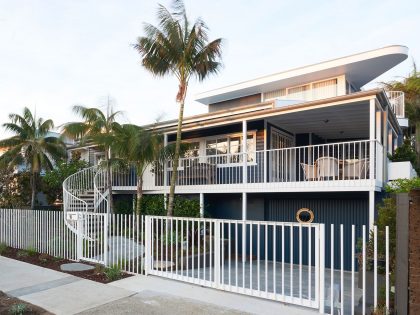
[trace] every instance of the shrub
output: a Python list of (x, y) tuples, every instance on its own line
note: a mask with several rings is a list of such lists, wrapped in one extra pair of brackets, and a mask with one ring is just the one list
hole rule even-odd
[(96, 274), (100, 274), (104, 273), (105, 268), (104, 267), (104, 266), (100, 264), (96, 264), (95, 266), (94, 273)]
[[(199, 200), (195, 199), (191, 199), (179, 196), (175, 196), (174, 205), (174, 216), (179, 217), (200, 217), (200, 207)], [(150, 215), (165, 216), (166, 212), (164, 204), (164, 199), (163, 195), (144, 195), (142, 201), (142, 213), (146, 215)]]
[(41, 263), (47, 263), (50, 259), (51, 257), (47, 254), (43, 253), (39, 255), (39, 259)]
[(16, 256), (22, 258), (24, 257), (28, 257), (29, 255), (26, 250), (19, 250), (16, 255), (18, 255)]
[(131, 199), (123, 198), (117, 199), (117, 197), (114, 203), (114, 212), (117, 214), (132, 214), (133, 212), (133, 206), (132, 201)]
[(28, 246), (30, 247), (27, 247), (25, 251), (27, 252), (28, 256), (34, 256), (38, 253), (36, 249), (32, 246)]
[(9, 310), (9, 313), (13, 315), (19, 315), (27, 313), (25, 312), (30, 312), (30, 310), (26, 304), (22, 303), (18, 303), (11, 306)]
[(0, 243), (0, 255), (2, 255), (6, 253), (8, 249), (8, 246), (4, 243)]
[(386, 192), (391, 193), (405, 193), (409, 192), (413, 189), (418, 188), (420, 188), (420, 177), (415, 177), (417, 178), (407, 179), (398, 179), (387, 184), (385, 188)]
[(107, 280), (112, 281), (118, 280), (122, 277), (122, 273), (120, 267), (117, 265), (119, 264), (115, 264), (108, 268), (105, 268), (104, 273), (107, 279)]
[(393, 155), (389, 155), (389, 159), (394, 162), (398, 162), (409, 161), (413, 164), (411, 165), (416, 165), (416, 158), (417, 160), (416, 152), (413, 147), (410, 140), (406, 139), (401, 146), (396, 149)]

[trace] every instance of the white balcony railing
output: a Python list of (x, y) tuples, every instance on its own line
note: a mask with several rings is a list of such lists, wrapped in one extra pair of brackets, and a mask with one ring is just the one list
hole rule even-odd
[[(357, 185), (358, 183), (382, 185), (383, 153), (383, 146), (374, 140), (357, 141), (305, 146), (252, 152), (246, 153), (225, 154), (214, 156), (205, 156), (181, 158), (178, 170), (177, 187), (187, 186), (191, 189), (197, 186), (266, 184), (277, 183), (306, 183), (310, 185), (320, 185), (351, 182)], [(148, 168), (144, 175), (144, 190), (162, 190), (169, 186), (172, 173), (172, 161), (164, 163), (155, 163)], [(136, 186), (136, 175), (134, 170), (123, 171), (113, 175), (113, 187), (124, 186)]]
[(399, 91), (387, 91), (386, 93), (388, 97), (391, 107), (392, 111), (393, 111), (397, 118), (405, 118), (405, 97), (403, 92)]

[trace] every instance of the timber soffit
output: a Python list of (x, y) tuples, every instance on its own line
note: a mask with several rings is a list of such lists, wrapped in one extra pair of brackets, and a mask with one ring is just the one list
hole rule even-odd
[[(386, 99), (384, 89), (373, 89), (371, 90), (358, 92), (350, 94), (320, 100), (312, 101), (276, 108), (274, 105), (274, 101), (253, 105), (242, 106), (234, 109), (230, 109), (187, 117), (184, 121), (183, 126), (183, 131), (194, 129), (200, 127), (225, 124), (246, 119), (251, 120), (260, 119), (281, 114), (285, 114), (291, 112), (307, 110), (330, 106), (348, 104), (348, 101), (354, 102), (368, 100), (377, 95), (383, 105)], [(176, 129), (178, 120), (171, 120), (143, 127), (153, 129), (166, 133), (173, 133)], [(398, 127), (397, 119), (391, 115), (391, 116)], [(385, 106), (389, 106), (389, 103), (385, 103)]]

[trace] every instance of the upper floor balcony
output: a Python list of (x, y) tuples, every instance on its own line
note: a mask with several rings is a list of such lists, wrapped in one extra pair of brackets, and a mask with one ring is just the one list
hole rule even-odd
[(398, 91), (387, 91), (386, 93), (388, 97), (391, 107), (392, 111), (393, 111), (397, 118), (405, 118), (405, 97), (404, 92)]
[[(366, 190), (382, 186), (384, 153), (382, 145), (375, 140), (354, 141), (266, 150), (243, 153), (219, 154), (203, 156), (193, 156), (180, 159), (177, 175), (177, 193), (208, 192), (233, 192), (238, 191), (261, 192), (288, 191), (305, 191)], [(143, 187), (145, 191), (162, 192), (168, 192), (171, 177), (173, 172), (172, 161), (154, 163), (148, 167), (143, 176), (144, 183)], [(112, 182), (115, 190), (135, 190), (137, 178), (134, 170), (114, 173)]]

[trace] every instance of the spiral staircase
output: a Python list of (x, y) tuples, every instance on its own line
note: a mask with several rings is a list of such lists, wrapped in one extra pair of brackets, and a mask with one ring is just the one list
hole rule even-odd
[(79, 249), (78, 254), (78, 259), (92, 260), (96, 262), (104, 262), (91, 256), (87, 247), (97, 246), (96, 244), (100, 243), (101, 239), (101, 234), (106, 233), (106, 229), (104, 216), (109, 213), (108, 200), (108, 191), (105, 189), (107, 177), (106, 172), (101, 168), (97, 166), (93, 166), (82, 170), (68, 177), (63, 183), (63, 200), (64, 220), (66, 225), (71, 231), (77, 235)]

